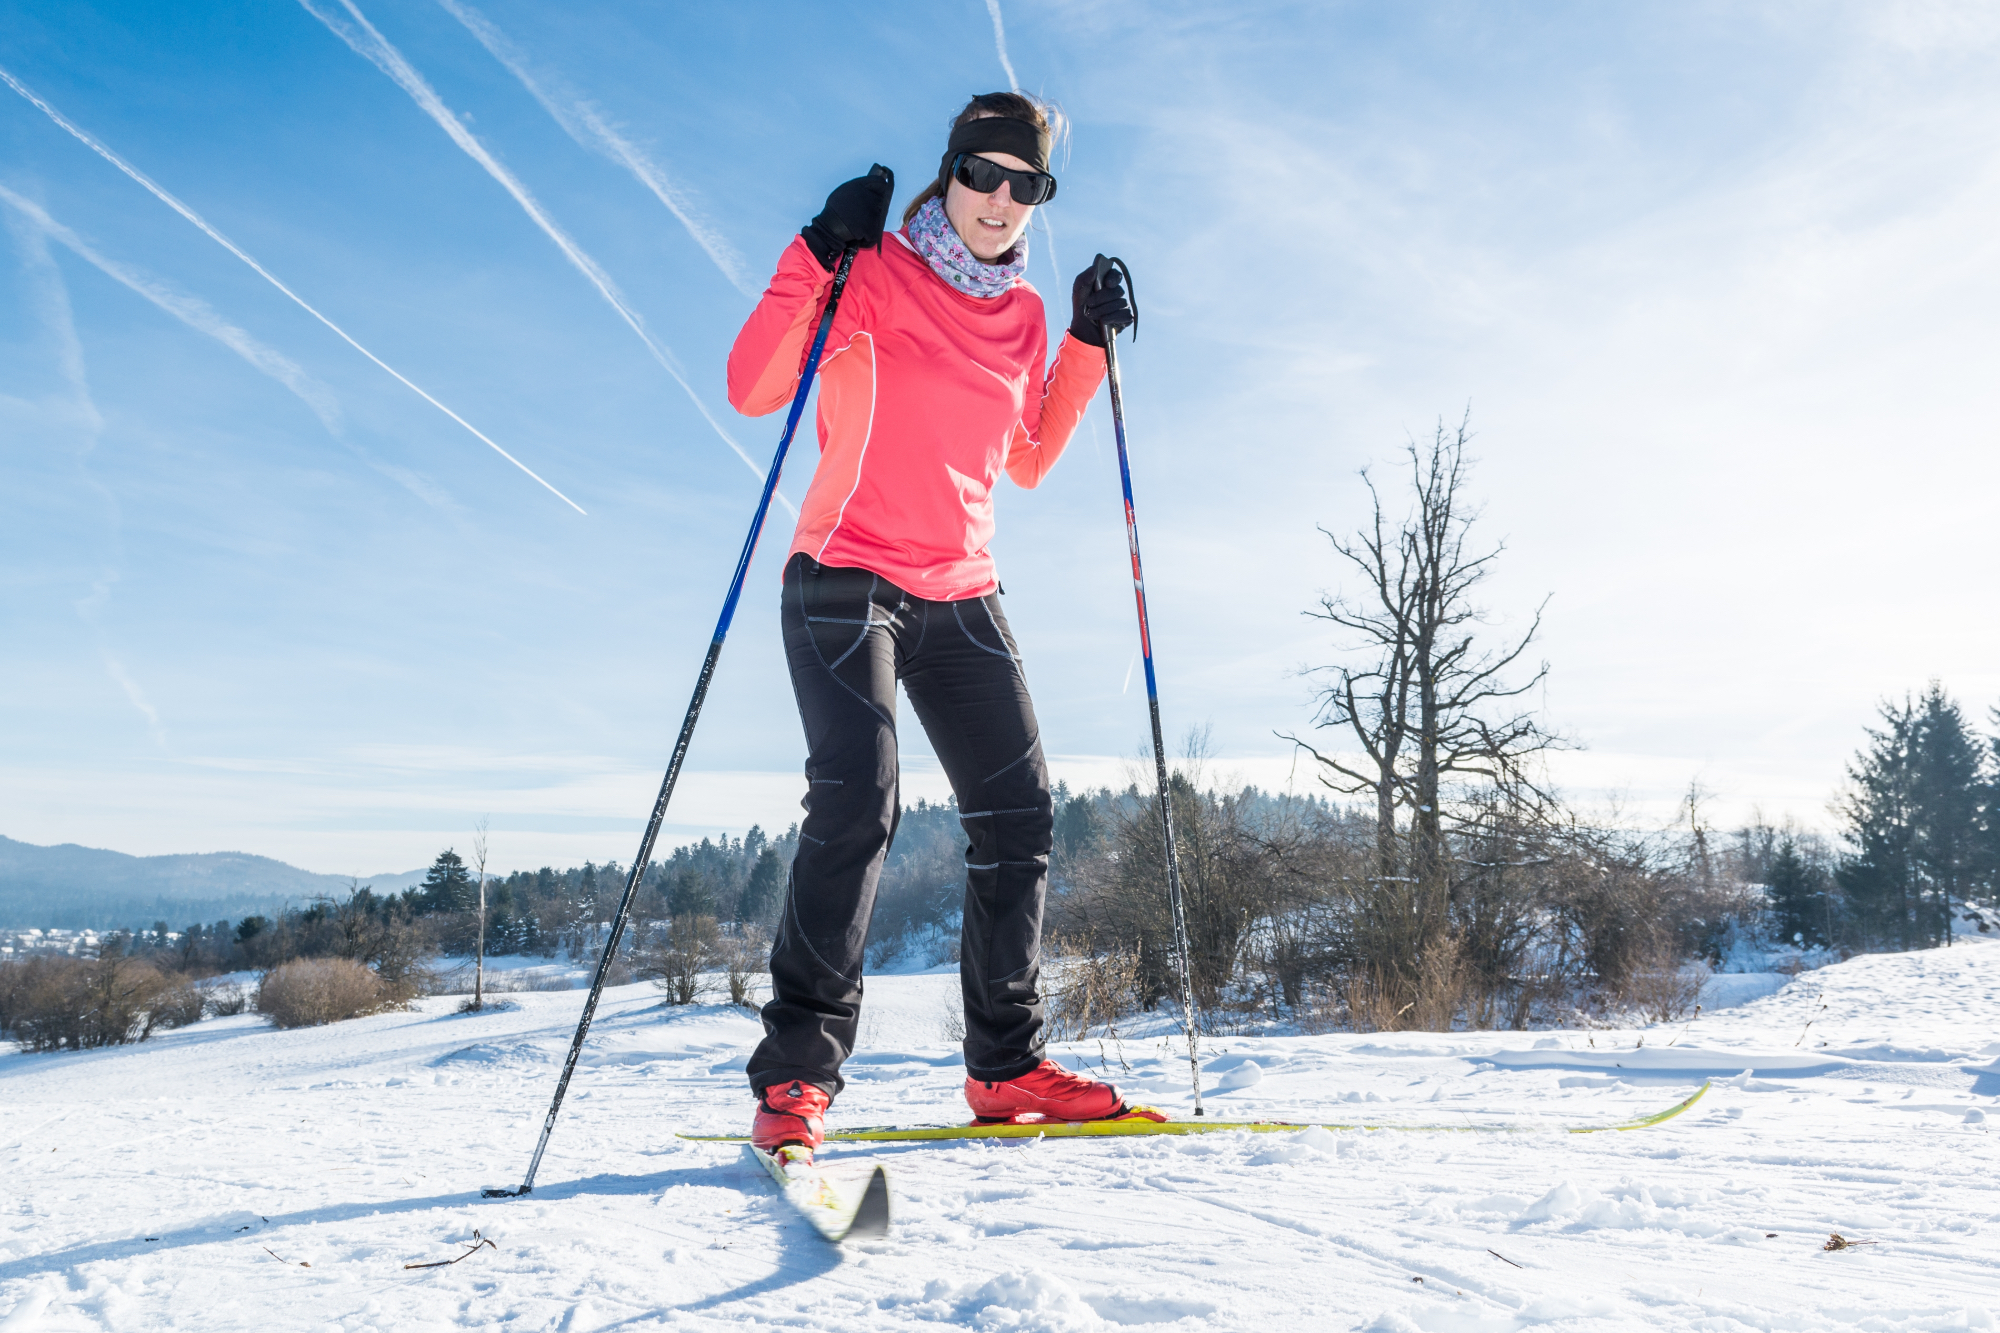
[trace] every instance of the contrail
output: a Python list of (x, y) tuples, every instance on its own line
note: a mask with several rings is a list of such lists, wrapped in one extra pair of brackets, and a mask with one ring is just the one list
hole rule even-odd
[(286, 386), (311, 409), (329, 431), (337, 434), (341, 427), (340, 409), (330, 390), (287, 357), (261, 343), (199, 299), (176, 291), (143, 273), (102, 254), (72, 230), (56, 220), (38, 204), (0, 184), (0, 199), (12, 206), (40, 230), (106, 274), (183, 323), (222, 342), (252, 366)]
[[(400, 52), (382, 36), (350, 0), (337, 0), (361, 31), (318, 7), (320, 0), (299, 0), (299, 4), (354, 50), (388, 75), (471, 157), (498, 182), (608, 302), (683, 390), (716, 432), (762, 483), (765, 472), (730, 434), (699, 397), (671, 351), (654, 339), (599, 265), (557, 225), (525, 186), (479, 142)], [(778, 498), (795, 516), (797, 511), (781, 494)]]
[[(1020, 84), (1009, 57), (999, 0), (985, 0), (993, 27), (996, 53), (1011, 90), (1020, 90)], [(1061, 284), (1065, 277), (1056, 250), (1052, 227), (1045, 217), (1038, 215), (1039, 226), (1046, 238), (1048, 255), (1059, 293)], [(448, 5), (452, 0), (440, 0)]]
[(71, 302), (60, 271), (49, 252), (47, 234), (13, 219), (8, 229), (14, 233), (30, 274), (31, 289), (38, 287), (40, 313), (62, 375), (71, 392), (80, 436), (74, 461), (82, 483), (97, 493), (104, 503), (109, 527), (109, 547), (86, 595), (73, 602), (73, 609), (93, 633), (105, 670), (147, 722), (154, 743), (163, 749), (168, 745), (158, 712), (112, 649), (110, 637), (99, 615), (120, 576), (122, 557), (122, 511), (114, 494), (94, 475), (88, 460), (104, 430), (104, 420), (91, 395), (81, 341), (77, 334)]
[(986, 0), (986, 6), (991, 19), (998, 58), (1007, 79), (1010, 90), (1017, 90), (1021, 87), (1008, 56), (1003, 23), (999, 0)]
[(286, 357), (233, 324), (200, 299), (184, 293), (138, 269), (107, 257), (36, 203), (0, 185), (0, 197), (45, 236), (56, 241), (116, 281), (196, 331), (218, 340), (256, 369), (284, 385), (310, 409), (333, 438), (364, 462), (434, 507), (451, 512), (458, 509), (451, 497), (419, 473), (381, 461), (347, 438), (338, 402), (331, 389)]
[(307, 302), (193, 210), (81, 128), (70, 121), (1, 67), (0, 78), (57, 124), (217, 242), (362, 355), (456, 422), (581, 515), (587, 512), (470, 423), (379, 358)]
[(524, 54), (484, 14), (459, 0), (438, 0), (439, 4), (458, 21), (500, 62), (579, 145), (605, 154), (628, 169), (671, 212), (729, 280), (743, 295), (755, 297), (758, 293), (738, 253), (723, 236), (696, 214), (689, 200), (668, 178), (666, 172), (614, 127), (594, 104), (546, 76), (540, 80), (530, 73)]

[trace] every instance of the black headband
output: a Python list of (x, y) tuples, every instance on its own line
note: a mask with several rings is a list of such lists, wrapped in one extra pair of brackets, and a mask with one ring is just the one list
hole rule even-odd
[(941, 163), (939, 181), (941, 190), (947, 180), (954, 160), (961, 153), (1000, 152), (1010, 154), (1028, 163), (1031, 170), (1045, 174), (1049, 173), (1050, 136), (1048, 131), (1023, 120), (998, 116), (984, 116), (954, 127)]

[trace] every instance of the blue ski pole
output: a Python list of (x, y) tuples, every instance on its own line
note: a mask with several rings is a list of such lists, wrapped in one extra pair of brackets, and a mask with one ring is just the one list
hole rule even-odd
[[(1101, 324), (1114, 424), (1148, 701), (1158, 790), (1158, 803), (1165, 850), (1168, 890), (1180, 976), (1181, 1001), (1188, 1044), (1196, 1116), (1204, 1116), (1198, 1048), (1198, 1028), (1192, 988), (1191, 952), (1185, 914), (1183, 884), (1180, 876), (1156, 680), (1122, 406), (1122, 389), (1115, 348), (1115, 329)], [(1099, 287), (1113, 267), (1122, 272), (1128, 293), (1136, 291), (1124, 260), (1097, 254), (1093, 268), (1093, 287)], [(1134, 306), (1136, 338), (1136, 301)]]
[[(638, 852), (629, 871), (623, 894), (525, 1179), (518, 1188), (493, 1187), (482, 1190), (485, 1197), (519, 1197), (530, 1193), (605, 984), (606, 975), (618, 949), (639, 886), (646, 871), (724, 643), (737, 608), (748, 571), (788, 451), (811, 389), (857, 250), (851, 243), (844, 249), (772, 463), (724, 601), (723, 607)], [(890, 170), (877, 164), (870, 174), (894, 182)]]

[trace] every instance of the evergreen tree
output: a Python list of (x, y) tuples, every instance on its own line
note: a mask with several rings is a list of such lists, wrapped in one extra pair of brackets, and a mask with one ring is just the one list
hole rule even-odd
[(455, 912), (466, 909), (471, 902), (474, 889), (473, 881), (462, 860), (454, 850), (448, 848), (440, 853), (428, 871), (417, 896), (417, 910), (423, 913)]
[(1096, 803), (1090, 794), (1071, 795), (1065, 784), (1058, 783), (1055, 794), (1054, 870), (1057, 875), (1065, 874), (1069, 868), (1092, 854), (1096, 849), (1101, 836), (1094, 808)]
[(1787, 834), (1770, 861), (1766, 882), (1776, 934), (1784, 941), (1804, 945), (1826, 945), (1831, 943), (1832, 921), (1829, 892), (1831, 885), (1823, 866), (1807, 860), (1794, 837)]
[(1921, 700), (1882, 704), (1883, 729), (1868, 731), (1870, 741), (1848, 771), (1853, 786), (1841, 806), (1854, 852), (1837, 874), (1857, 933), (1876, 947), (1907, 949), (1948, 943), (1952, 903), (1981, 892), (1980, 761), (1957, 706), (1934, 682)]
[(714, 916), (716, 912), (715, 894), (706, 875), (699, 869), (688, 869), (675, 878), (668, 900), (669, 916), (676, 920), (686, 917)]
[(781, 908), (785, 882), (785, 866), (778, 853), (768, 846), (761, 849), (751, 870), (739, 903), (738, 919), (746, 923), (771, 924), (775, 922)]
[(1938, 917), (1935, 928), (1949, 943), (1953, 905), (1984, 894), (1984, 850), (1981, 823), (1984, 777), (1981, 748), (1967, 729), (1959, 708), (1934, 681), (1918, 706), (1918, 804), (1923, 816), (1918, 825), (1915, 852), (1919, 869), (1930, 890), (1932, 913)]

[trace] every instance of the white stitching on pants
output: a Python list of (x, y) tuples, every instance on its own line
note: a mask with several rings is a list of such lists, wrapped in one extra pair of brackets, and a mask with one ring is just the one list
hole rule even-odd
[(872, 618), (873, 602), (873, 595), (880, 581), (879, 576), (871, 574), (871, 585), (865, 601), (871, 612), (870, 618), (863, 621), (847, 621), (841, 623), (858, 623), (864, 626), (856, 638), (853, 644), (828, 666), (829, 671), (833, 671), (859, 648), (866, 639), (869, 630), (875, 623)]
[(798, 918), (796, 907), (796, 887), (794, 882), (789, 888), (787, 896), (787, 913), (795, 929), (795, 935), (798, 940), (826, 970), (842, 980), (857, 985), (861, 984), (859, 977), (851, 977), (827, 961), (813, 945)]
[[(809, 642), (822, 666), (833, 680), (877, 716), (893, 732), (895, 728), (894, 720), (872, 701), (839, 677), (827, 661), (808, 622), (804, 627)], [(800, 601), (802, 617), (804, 608), (803, 577), (801, 573), (800, 588)], [(868, 632), (865, 628), (862, 633), (863, 640)]]
[(1003, 649), (994, 649), (979, 641), (965, 625), (959, 609), (959, 603), (953, 602), (952, 607), (955, 619), (969, 641), (984, 651), (1011, 661), (1015, 660), (1013, 654)]
[[(981, 597), (980, 606), (985, 612), (989, 622), (996, 634), (996, 640), (1005, 647), (1009, 646), (1007, 636), (1001, 631), (988, 600)], [(1018, 662), (1018, 658), (1010, 648), (1006, 654), (1010, 661)]]
[(990, 782), (1018, 765), (1036, 753), (1039, 744), (1038, 737), (1024, 753), (1015, 760), (987, 777), (983, 781)]

